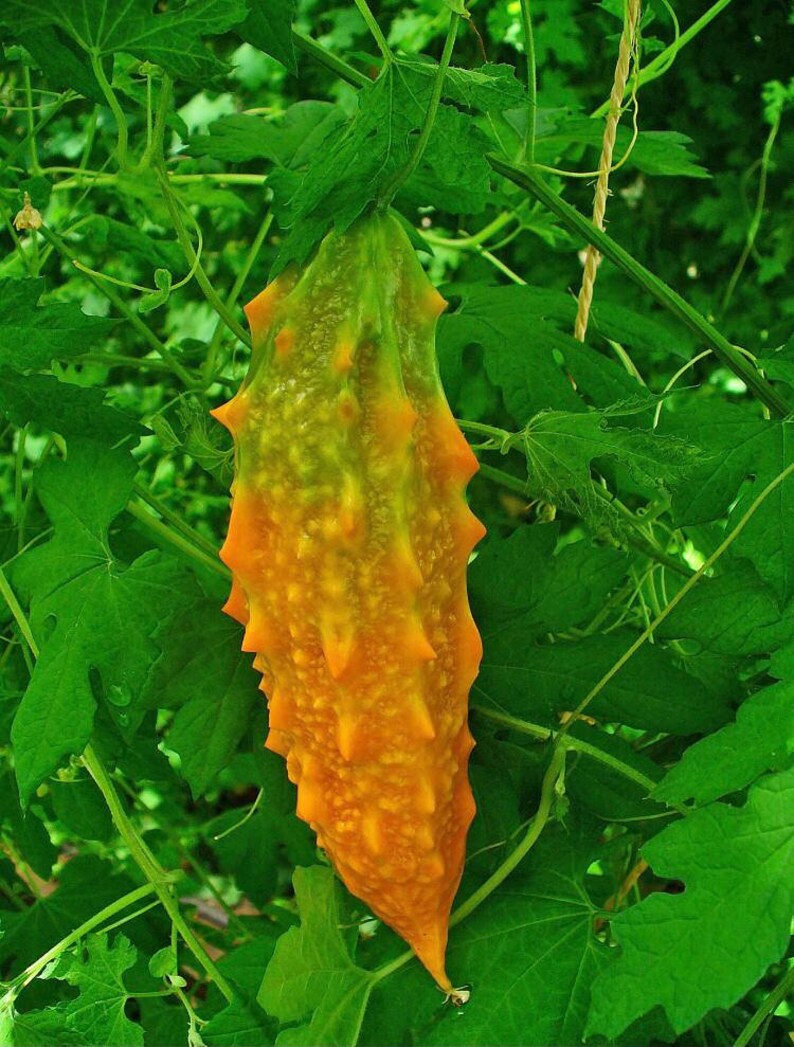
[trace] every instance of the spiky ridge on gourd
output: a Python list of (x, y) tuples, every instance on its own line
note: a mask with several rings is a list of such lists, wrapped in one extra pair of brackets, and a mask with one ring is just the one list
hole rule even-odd
[(407, 940), (441, 987), (451, 989), (444, 962), (450, 909), (462, 874), (466, 835), (475, 810), (466, 770), (473, 742), (467, 726), (467, 697), (481, 658), (481, 643), (466, 600), (466, 567), (471, 550), (485, 531), (466, 505), (464, 490), (478, 463), (451, 415), (439, 380), (434, 348), (435, 321), (446, 304), (428, 281), (398, 220), (384, 215), (362, 219), (347, 232), (327, 235), (314, 260), (299, 273), (282, 274), (246, 308), (254, 344), (247, 381), (231, 401), (213, 413), (235, 436), (236, 468), (229, 534), (220, 554), (235, 576), (226, 611), (245, 625), (244, 650), (253, 652), (269, 702), (270, 730), (266, 745), (286, 758), (289, 777), (298, 785), (297, 814), (311, 825), (347, 887)]

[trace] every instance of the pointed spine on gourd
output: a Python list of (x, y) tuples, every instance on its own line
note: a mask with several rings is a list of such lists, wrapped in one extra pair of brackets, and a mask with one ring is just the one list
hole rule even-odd
[(297, 814), (311, 824), (348, 888), (407, 940), (441, 987), (451, 991), (444, 963), (450, 910), (463, 868), (466, 834), (475, 810), (466, 770), (473, 743), (467, 724), (467, 700), (482, 650), (466, 597), (466, 567), (472, 548), (485, 532), (464, 501), (466, 485), (478, 464), (453, 419), (439, 381), (434, 348), (435, 324), (446, 303), (429, 282), (397, 220), (373, 215), (341, 234), (329, 233), (309, 266), (280, 276), (246, 308), (254, 342), (251, 365), (244, 385), (230, 402), (213, 412), (235, 437), (236, 463), (231, 522), (221, 556), (234, 574), (233, 588), (225, 609), (245, 626), (244, 649), (253, 652), (269, 700), (270, 730), (266, 745), (286, 758), (289, 776), (298, 786)]

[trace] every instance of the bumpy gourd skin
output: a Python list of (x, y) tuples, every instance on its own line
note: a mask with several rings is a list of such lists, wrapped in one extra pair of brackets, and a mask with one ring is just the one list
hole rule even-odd
[(344, 234), (330, 233), (304, 271), (281, 275), (247, 306), (254, 354), (245, 384), (231, 401), (213, 413), (235, 436), (236, 470), (229, 534), (220, 554), (235, 576), (226, 610), (246, 626), (243, 649), (253, 653), (269, 703), (270, 731), (266, 745), (286, 758), (289, 777), (298, 787), (297, 814), (311, 825), (347, 887), (408, 942), (442, 988), (451, 989), (444, 962), (450, 909), (463, 869), (466, 833), (476, 810), (466, 772), (473, 741), (467, 727), (467, 698), (483, 653), (466, 595), (466, 561), (484, 529), (467, 507), (463, 490), (478, 464), (448, 408), (438, 377), (434, 348), (434, 328), (445, 303), (429, 282), (397, 220), (376, 215), (361, 220)]

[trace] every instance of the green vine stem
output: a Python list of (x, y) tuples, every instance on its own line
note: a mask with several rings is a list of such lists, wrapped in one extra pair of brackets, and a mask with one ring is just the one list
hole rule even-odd
[(754, 500), (732, 530), (701, 566), (685, 583), (671, 599), (664, 609), (649, 624), (626, 651), (601, 678), (581, 701), (560, 733), (564, 734), (581, 715), (594, 699), (646, 641), (653, 635), (658, 627), (672, 612), (706, 573), (710, 570), (742, 532), (763, 503), (794, 471), (794, 462), (775, 477)]
[(153, 893), (156, 887), (151, 883), (147, 883), (129, 892), (106, 906), (101, 910), (90, 917), (22, 971), (11, 983), (19, 992), (31, 983), (51, 961), (63, 953), (79, 940), (109, 919)]
[(163, 869), (128, 817), (104, 764), (89, 743), (84, 752), (82, 760), (104, 797), (116, 827), (129, 849), (133, 859), (153, 886), (155, 893), (190, 951), (207, 975), (215, 984), (229, 1003), (236, 1001), (236, 994), (187, 923), (179, 908), (179, 904), (172, 891), (172, 883), (174, 876)]
[[(256, 259), (273, 222), (273, 211), (268, 211), (264, 218), (247, 254), (243, 264), (224, 303), (230, 312), (236, 304), (243, 286)], [(215, 379), (217, 356), (223, 338), (224, 326), (223, 322), (219, 319), (209, 346), (202, 374), (204, 386), (208, 388)]]
[(208, 555), (200, 546), (160, 520), (136, 501), (129, 501), (126, 507), (126, 511), (160, 539), (178, 549), (193, 560), (217, 574), (228, 579), (229, 571), (220, 560)]
[(31, 137), (36, 138), (40, 133), (55, 117), (68, 102), (80, 97), (75, 91), (68, 89), (54, 100), (48, 112), (23, 137), (7, 150), (2, 166), (3, 169), (10, 169), (14, 161), (27, 146)]
[[(551, 760), (544, 776), (538, 808), (522, 840), (486, 881), (452, 913), (449, 923), (450, 928), (463, 921), (496, 890), (524, 859), (540, 837), (552, 814), (557, 786), (564, 772), (565, 752), (561, 747), (553, 751)], [(373, 972), (374, 980), (378, 982), (387, 977), (403, 966), (414, 957), (413, 951), (408, 951)]]
[[(169, 75), (163, 72), (160, 87), (160, 96), (153, 128), (148, 138), (147, 143), (140, 165), (143, 169), (151, 166), (154, 160), (164, 156), (164, 140), (167, 118), (172, 98), (172, 81)], [(151, 85), (151, 74), (147, 78), (147, 82)]]
[[(148, 344), (167, 364), (174, 374), (189, 388), (193, 388), (196, 384), (194, 377), (179, 362), (141, 319), (123, 300), (108, 283), (84, 271), (86, 277), (111, 303), (121, 315), (125, 317)], [(38, 231), (63, 257), (73, 265), (78, 261), (69, 248), (57, 235), (44, 224)]]
[(394, 59), (387, 41), (374, 15), (367, 4), (366, 0), (354, 0), (355, 4), (368, 28), (377, 44), (386, 63), (389, 63)]
[(457, 238), (451, 238), (439, 236), (429, 230), (419, 229), (419, 235), (430, 244), (462, 251), (473, 250), (479, 247), (492, 236), (499, 232), (512, 222), (519, 219), (518, 212), (524, 205), (524, 203), (514, 210), (506, 211), (499, 215), (476, 233)]
[[(709, 8), (694, 22), (670, 45), (661, 52), (644, 68), (639, 73), (637, 87), (641, 86), (659, 77), (669, 69), (680, 50), (699, 34), (718, 15), (730, 4), (732, 0), (718, 0)], [(608, 98), (590, 116), (595, 117), (604, 116), (609, 110), (611, 102)]]
[(403, 184), (414, 174), (421, 160), (431, 135), (440, 103), (445, 76), (449, 66), (460, 21), (460, 15), (451, 12), (447, 35), (421, 131), (412, 154), (406, 164), (389, 179), (381, 192), (378, 202), (378, 210), (386, 210)]
[(534, 196), (561, 220), (564, 226), (595, 248), (695, 333), (713, 351), (720, 361), (738, 376), (777, 417), (786, 417), (791, 411), (786, 401), (752, 364), (711, 324), (675, 291), (639, 262), (629, 253), (559, 196), (534, 172), (517, 166), (494, 154), (487, 154), (487, 159), (495, 171)]
[(760, 160), (760, 173), (755, 205), (746, 236), (744, 246), (726, 287), (719, 309), (719, 318), (723, 315), (727, 309), (748, 259), (754, 247), (763, 216), (771, 154), (773, 146), (780, 129), (782, 114), (782, 107), (774, 119), (763, 148), (762, 156)]
[(36, 176), (41, 175), (41, 168), (39, 162), (37, 147), (37, 140), (35, 131), (34, 116), (30, 70), (26, 63), (23, 67), (23, 79), (27, 104), (26, 104), (28, 128), (27, 139), (29, 140), (30, 162), (32, 174)]
[[(129, 848), (131, 856), (147, 879), (173, 924), (208, 977), (212, 979), (230, 1004), (238, 998), (185, 920), (179, 908), (179, 904), (172, 892), (172, 883), (181, 873), (169, 873), (161, 866), (128, 817), (104, 764), (89, 743), (83, 752), (82, 762), (102, 793), (111, 814), (115, 827)], [(39, 658), (39, 649), (27, 619), (4, 573), (0, 567), (0, 594), (5, 600), (34, 658)]]
[[(267, 176), (263, 175), (227, 172), (207, 172), (199, 174), (181, 174), (168, 172), (168, 182), (175, 185), (211, 182), (223, 185), (235, 185), (261, 187), (267, 182)], [(87, 183), (91, 185), (108, 185), (117, 183), (119, 178), (118, 174), (96, 172), (89, 170), (81, 171), (75, 168), (54, 166), (44, 169), (45, 173), (69, 173), (70, 177), (55, 183), (52, 188), (53, 193), (81, 187)]]
[(527, 98), (528, 120), (527, 131), (519, 157), (520, 161), (527, 160), (530, 164), (534, 164), (537, 108), (537, 77), (534, 38), (530, 4), (530, 0), (520, 0), (522, 26), (527, 64)]
[[(645, 789), (650, 794), (657, 785), (655, 781), (629, 765), (596, 746), (569, 734), (565, 740), (565, 748), (588, 756), (615, 771)], [(548, 741), (554, 739), (554, 732), (549, 728), (529, 722), (478, 704), (474, 704), (470, 707), (484, 718), (520, 733), (526, 734), (541, 741)]]
[(103, 69), (102, 58), (97, 50), (89, 50), (92, 71), (106, 100), (115, 120), (117, 131), (116, 157), (119, 168), (123, 169), (127, 162), (128, 136), (126, 117), (110, 84)]
[(196, 279), (206, 299), (234, 335), (250, 349), (251, 343), (249, 336), (225, 305), (210, 281), (195, 251), (179, 211), (181, 203), (176, 197), (169, 183), (168, 176), (162, 168), (158, 166), (156, 171), (162, 194), (179, 242), (190, 265), (195, 268)]
[(785, 1001), (789, 999), (794, 989), (794, 966), (792, 966), (766, 998), (746, 1025), (734, 1043), (734, 1047), (747, 1047), (755, 1034), (764, 1021), (768, 1017)]
[(292, 38), (296, 47), (305, 54), (313, 58), (332, 72), (352, 86), (360, 88), (371, 83), (370, 79), (343, 60), (329, 51), (316, 41), (293, 28)]
[(155, 495), (144, 485), (136, 481), (133, 486), (134, 493), (172, 526), (181, 532), (186, 538), (212, 557), (218, 557), (218, 550), (207, 538), (202, 535), (189, 524), (176, 512), (171, 509), (159, 498)]
[(39, 650), (28, 621), (18, 601), (15, 593), (9, 583), (1, 566), (0, 569), (0, 594), (5, 601), (19, 629), (21, 634), (34, 658), (38, 658)]
[[(664, 566), (687, 578), (693, 573), (687, 566), (668, 554), (653, 540), (648, 536), (635, 516), (625, 505), (597, 483), (593, 482), (592, 488), (597, 497), (611, 505), (626, 521), (633, 530), (625, 535), (626, 541), (640, 552)], [(527, 497), (527, 491), (525, 482), (509, 473), (480, 462), (479, 473), (483, 478), (488, 479), (516, 493)]]
[(494, 872), (472, 895), (453, 912), (449, 922), (451, 927), (463, 921), (500, 886), (522, 861), (536, 843), (552, 814), (556, 793), (556, 788), (564, 773), (565, 763), (565, 751), (562, 747), (554, 748), (550, 762), (543, 779), (538, 808), (523, 839)]

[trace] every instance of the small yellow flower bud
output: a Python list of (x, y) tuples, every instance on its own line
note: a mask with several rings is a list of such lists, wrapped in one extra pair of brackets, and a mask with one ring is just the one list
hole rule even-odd
[(14, 220), (14, 226), (18, 231), (27, 230), (38, 230), (43, 225), (43, 220), (40, 212), (32, 206), (31, 199), (29, 193), (24, 192), (23, 207), (17, 214)]

